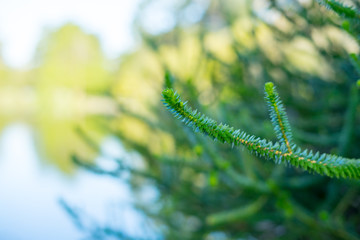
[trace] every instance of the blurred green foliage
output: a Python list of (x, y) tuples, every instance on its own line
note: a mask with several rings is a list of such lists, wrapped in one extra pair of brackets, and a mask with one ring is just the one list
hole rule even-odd
[[(185, 127), (166, 113), (159, 102), (161, 90), (165, 87), (173, 86), (198, 110), (213, 118), (263, 138), (275, 139), (263, 100), (263, 86), (266, 81), (275, 82), (287, 108), (294, 133), (294, 141), (306, 148), (356, 158), (360, 156), (359, 140), (360, 136), (360, 124), (358, 89), (354, 86), (359, 77), (352, 55), (358, 56), (359, 50), (358, 39), (344, 31), (342, 18), (312, 1), (195, 1), (204, 11), (198, 22), (190, 23), (183, 17), (194, 2), (187, 1), (174, 3), (174, 28), (159, 34), (150, 33), (138, 22), (139, 31), (142, 32), (143, 46), (136, 52), (124, 59), (119, 71), (120, 80), (115, 84), (114, 95), (123, 109), (123, 114), (116, 119), (114, 125), (118, 136), (127, 147), (140, 153), (145, 164), (144, 169), (153, 177), (133, 176), (131, 183), (139, 193), (138, 207), (159, 225), (164, 239), (358, 239), (360, 234), (359, 201), (359, 183), (355, 181), (330, 179), (316, 175), (310, 175), (297, 169), (275, 166), (239, 150), (213, 142)], [(151, 203), (140, 198), (142, 190), (147, 184), (158, 190), (158, 198)], [(133, 92), (134, 81), (140, 83)], [(154, 3), (150, 1), (144, 11)]]
[[(359, 19), (344, 18), (313, 1), (275, 1), (225, 0), (167, 1), (144, 1), (135, 25), (142, 41), (138, 50), (123, 57), (115, 70), (105, 68), (107, 62), (95, 37), (72, 25), (67, 25), (46, 34), (35, 58), (36, 68), (26, 71), (10, 69), (0, 61), (0, 128), (14, 121), (24, 121), (34, 126), (39, 145), (45, 159), (69, 174), (75, 171), (69, 157), (76, 154), (77, 163), (97, 172), (118, 178), (123, 173), (130, 173), (130, 183), (138, 197), (137, 208), (150, 218), (159, 234), (159, 239), (357, 239), (360, 235), (360, 198), (358, 181), (331, 179), (263, 161), (247, 153), (212, 141), (192, 131), (173, 119), (160, 102), (162, 88), (173, 86), (196, 108), (207, 115), (260, 137), (274, 140), (273, 131), (263, 99), (263, 85), (270, 80), (275, 83), (287, 109), (294, 134), (293, 141), (306, 148), (358, 159), (360, 155), (360, 113), (357, 82), (359, 78)], [(138, 152), (131, 160), (115, 159), (116, 168), (109, 171), (82, 161), (92, 161), (98, 154), (98, 146), (106, 135), (116, 135), (130, 152)], [(166, 5), (171, 19), (166, 28), (156, 31), (148, 27), (151, 22), (146, 13), (157, 4)], [(94, 229), (112, 237), (126, 238), (108, 227)], [(149, 200), (144, 192), (151, 187), (157, 196)], [(360, 8), (358, 2), (348, 0), (356, 11)]]

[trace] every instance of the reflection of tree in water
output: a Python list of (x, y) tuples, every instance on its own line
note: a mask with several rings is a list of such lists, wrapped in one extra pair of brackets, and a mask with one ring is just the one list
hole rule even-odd
[(48, 32), (38, 47), (38, 52), (35, 60), (36, 67), (24, 72), (0, 68), (1, 82), (0, 96), (1, 128), (15, 121), (24, 121), (32, 125), (36, 131), (36, 138), (42, 158), (53, 164), (66, 173), (73, 172), (74, 166), (70, 160), (70, 155), (75, 152), (89, 160), (95, 158), (97, 152), (85, 145), (75, 130), (79, 127), (88, 132), (99, 142), (106, 133), (95, 124), (94, 118), (109, 116), (115, 114), (115, 103), (103, 94), (108, 90), (110, 82), (109, 72), (106, 68), (106, 60), (102, 54), (98, 40), (93, 36), (85, 33), (75, 26), (68, 24), (53, 32)]

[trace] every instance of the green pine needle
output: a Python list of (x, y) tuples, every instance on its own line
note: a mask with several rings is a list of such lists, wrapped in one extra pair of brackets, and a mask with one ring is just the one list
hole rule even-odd
[(281, 101), (272, 83), (267, 83), (265, 86), (266, 97), (270, 106), (270, 115), (272, 119), (273, 125), (280, 141), (272, 144), (272, 142), (249, 134), (239, 129), (235, 130), (234, 128), (222, 123), (219, 124), (214, 120), (195, 110), (188, 106), (187, 103), (182, 101), (179, 95), (170, 88), (166, 89), (162, 92), (164, 104), (175, 117), (183, 121), (186, 125), (191, 127), (196, 132), (200, 132), (210, 137), (215, 140), (235, 146), (242, 146), (246, 148), (255, 155), (279, 163), (288, 163), (296, 167), (299, 167), (310, 172), (314, 172), (331, 177), (360, 179), (360, 159), (352, 159), (340, 157), (335, 155), (315, 153), (311, 151), (305, 150), (304, 151), (292, 144), (291, 130), (286, 116), (285, 109), (282, 105)]
[(272, 124), (277, 135), (277, 137), (281, 144), (285, 144), (287, 148), (287, 152), (292, 153), (292, 149), (295, 147), (292, 141), (292, 135), (291, 128), (286, 115), (285, 109), (275, 88), (273, 82), (269, 82), (265, 84), (265, 91), (266, 99), (268, 103), (270, 111), (270, 116)]
[(352, 19), (358, 21), (360, 20), (360, 14), (358, 10), (352, 7), (347, 6), (342, 3), (338, 1), (332, 0), (318, 0), (319, 3), (325, 6), (335, 12), (339, 15), (349, 19)]

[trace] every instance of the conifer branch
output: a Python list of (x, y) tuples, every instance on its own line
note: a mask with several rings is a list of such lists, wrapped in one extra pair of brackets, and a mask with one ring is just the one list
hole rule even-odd
[(338, 153), (342, 155), (347, 155), (351, 146), (351, 144), (356, 128), (356, 114), (359, 101), (359, 96), (360, 90), (358, 86), (354, 84), (354, 85), (351, 86), (349, 95), (349, 101), (345, 117), (345, 121), (339, 139), (339, 148)]
[[(200, 132), (210, 137), (223, 143), (227, 143), (233, 146), (242, 146), (248, 149), (249, 151), (257, 156), (262, 157), (268, 160), (272, 160), (277, 163), (283, 163), (298, 167), (310, 172), (314, 172), (331, 177), (360, 179), (360, 159), (350, 159), (335, 155), (315, 153), (307, 150), (302, 150), (291, 143), (291, 133), (284, 108), (279, 106), (280, 100), (271, 83), (265, 86), (269, 92), (268, 95), (274, 94), (279, 99), (276, 101), (278, 113), (274, 110), (270, 110), (270, 115), (274, 114), (276, 119), (274, 126), (278, 126), (279, 130), (275, 130), (282, 141), (274, 143), (249, 134), (239, 129), (236, 130), (232, 127), (221, 123), (219, 124), (214, 120), (197, 111), (187, 106), (187, 103), (182, 101), (179, 95), (171, 89), (166, 89), (162, 92), (164, 104), (176, 117), (184, 122), (188, 126), (192, 127), (195, 132)], [(286, 144), (287, 140), (291, 148), (290, 151)], [(283, 128), (280, 127), (279, 120), (283, 124)]]
[(212, 226), (216, 225), (229, 223), (244, 219), (246, 219), (250, 216), (260, 211), (260, 209), (264, 206), (265, 202), (266, 204), (267, 198), (263, 196), (256, 200), (256, 201), (244, 206), (242, 206), (236, 209), (233, 209), (217, 213), (212, 214), (206, 218), (206, 221), (208, 225)]
[(340, 2), (333, 0), (318, 0), (319, 3), (325, 6), (335, 12), (339, 15), (346, 18), (351, 19), (358, 21), (360, 20), (360, 12), (356, 9), (352, 7), (347, 6)]
[(265, 98), (267, 101), (269, 106), (270, 114), (271, 121), (280, 143), (285, 144), (289, 153), (292, 153), (292, 147), (294, 147), (292, 143), (292, 135), (291, 128), (286, 115), (285, 109), (272, 82), (265, 83)]

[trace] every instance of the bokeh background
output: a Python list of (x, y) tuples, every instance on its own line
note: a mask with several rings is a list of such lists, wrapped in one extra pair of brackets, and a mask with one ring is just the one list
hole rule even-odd
[[(360, 198), (358, 181), (327, 178), (263, 160), (244, 151), (214, 142), (184, 126), (165, 109), (161, 101), (161, 92), (166, 87), (173, 87), (195, 108), (217, 120), (261, 137), (276, 141), (264, 100), (263, 87), (266, 81), (274, 82), (286, 107), (296, 143), (303, 148), (355, 158), (360, 158), (360, 121), (359, 90), (356, 84), (360, 73), (359, 48), (360, 20), (338, 15), (318, 2), (310, 0), (231, 0), (83, 1), (72, 1), (14, 0), (0, 3), (0, 239), (7, 239), (224, 239), (360, 239)], [(348, 0), (346, 4), (359, 10), (359, 2)]]

